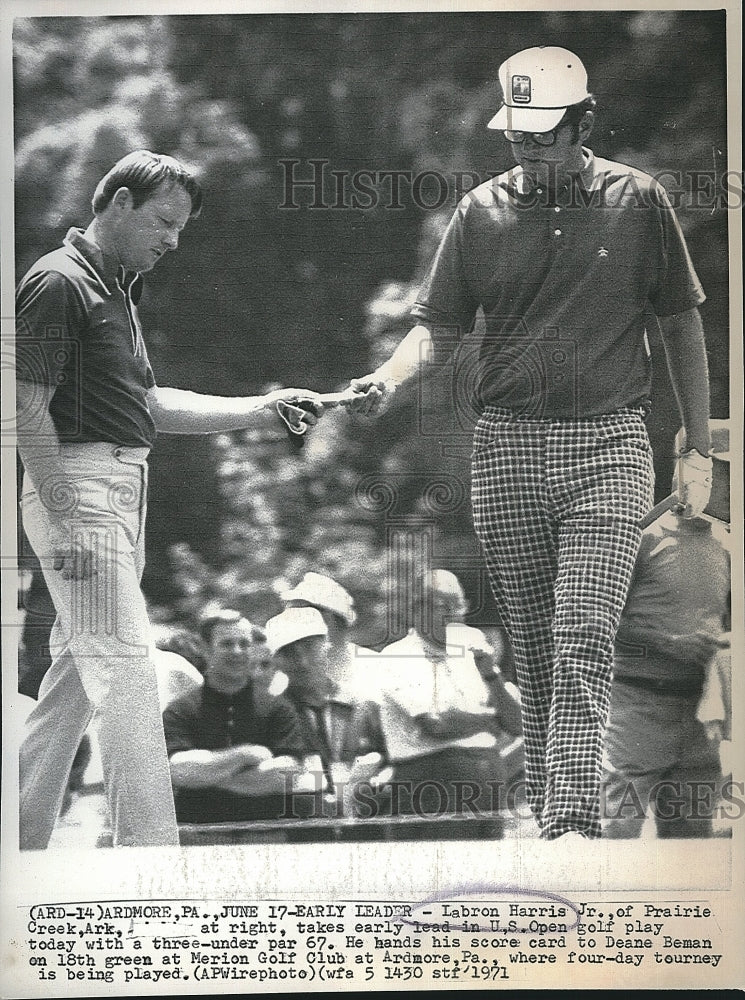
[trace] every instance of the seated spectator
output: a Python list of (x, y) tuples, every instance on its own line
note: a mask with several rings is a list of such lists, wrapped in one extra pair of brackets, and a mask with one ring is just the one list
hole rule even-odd
[(265, 634), (236, 611), (222, 611), (202, 623), (207, 655), (204, 684), (168, 705), (163, 718), (179, 822), (200, 823), (275, 818), (284, 814), (284, 790), (287, 777), (298, 770), (297, 759), (305, 750), (295, 710), (284, 698), (272, 696), (261, 676), (268, 658)]
[[(659, 838), (710, 837), (722, 778), (719, 744), (727, 732), (727, 677), (729, 669), (729, 610), (730, 570), (728, 551), (729, 494), (729, 433), (726, 421), (711, 421), (713, 486), (710, 502), (701, 516), (685, 520), (672, 511), (664, 513), (645, 529), (616, 639), (613, 682), (605, 748), (603, 783), (603, 835), (610, 838), (638, 838), (650, 805), (655, 818)], [(722, 710), (713, 704), (722, 695)]]
[[(367, 781), (379, 770), (383, 762), (384, 747), (376, 703), (359, 697), (349, 686), (343, 689), (336, 681), (329, 668), (329, 643), (327, 626), (320, 612), (313, 607), (288, 608), (266, 623), (267, 644), (274, 656), (275, 664), (289, 679), (286, 695), (293, 705), (299, 718), (304, 747), (305, 776), (317, 778), (316, 785), (296, 783), (297, 790), (322, 787), (330, 815), (341, 815), (355, 807), (355, 788), (360, 782)], [(305, 802), (304, 810), (318, 807)]]
[(377, 655), (373, 650), (359, 646), (350, 640), (349, 633), (357, 618), (353, 597), (337, 582), (328, 576), (308, 571), (296, 587), (279, 595), (288, 608), (297, 607), (311, 607), (320, 611), (328, 631), (328, 651), (326, 672), (339, 689), (347, 693), (350, 699), (375, 699), (377, 695), (375, 664), (371, 662)]
[[(417, 624), (407, 636), (381, 650), (382, 674), (381, 718), (388, 754), (393, 767), (391, 802), (394, 812), (434, 817), (444, 813), (478, 813), (486, 817), (502, 804), (507, 778), (499, 750), (500, 737), (505, 741), (500, 719), (512, 733), (519, 732), (519, 702), (502, 681), (483, 633), (462, 623), (467, 609), (461, 584), (453, 574), (438, 569), (428, 574), (422, 582), (422, 601)], [(430, 819), (417, 828), (424, 837), (466, 836), (465, 830)], [(486, 836), (500, 827), (487, 819), (486, 824), (470, 824), (473, 836)], [(474, 649), (478, 653), (484, 673), (490, 672), (491, 690), (487, 689), (477, 667)]]

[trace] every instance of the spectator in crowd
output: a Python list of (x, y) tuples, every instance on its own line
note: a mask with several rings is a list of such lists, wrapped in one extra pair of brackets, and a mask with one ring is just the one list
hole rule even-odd
[(375, 698), (376, 694), (374, 663), (369, 662), (377, 655), (373, 650), (359, 646), (349, 639), (350, 630), (358, 618), (352, 596), (336, 581), (328, 576), (308, 571), (297, 586), (280, 594), (281, 598), (287, 607), (314, 607), (320, 612), (328, 630), (327, 674), (340, 690), (348, 692), (350, 699)]
[[(329, 666), (329, 643), (327, 626), (320, 611), (310, 607), (292, 607), (270, 619), (266, 625), (267, 644), (274, 657), (275, 664), (289, 679), (287, 694), (299, 717), (304, 747), (304, 765), (307, 776), (317, 777), (317, 784), (296, 784), (297, 791), (321, 787), (331, 815), (339, 815), (356, 808), (355, 790), (359, 783), (367, 781), (381, 769), (385, 750), (376, 703), (359, 696), (350, 686), (343, 689), (334, 678)], [(307, 802), (299, 807), (306, 810), (312, 806)]]
[(300, 769), (297, 760), (305, 751), (296, 713), (284, 698), (271, 696), (261, 674), (267, 656), (266, 635), (237, 611), (225, 610), (202, 622), (201, 631), (208, 651), (204, 684), (170, 704), (163, 715), (178, 821), (197, 823), (279, 818), (284, 812), (284, 791), (286, 776)]
[[(649, 806), (655, 815), (657, 832), (660, 838), (709, 836), (721, 781), (719, 743), (727, 727), (713, 727), (710, 735), (702, 719), (711, 722), (711, 690), (719, 681), (722, 659), (729, 654), (728, 613), (730, 570), (728, 551), (729, 493), (729, 433), (726, 421), (711, 421), (714, 480), (710, 502), (701, 516), (687, 520), (668, 510), (645, 529), (616, 643), (614, 676), (604, 764), (604, 835), (611, 838), (639, 837)], [(702, 703), (702, 693), (707, 679), (707, 699)]]
[[(492, 658), (490, 667), (494, 689), (490, 692), (478, 671), (474, 649), (484, 665), (490, 651), (482, 632), (462, 624), (466, 610), (465, 595), (455, 575), (437, 569), (427, 574), (422, 582), (422, 606), (418, 624), (403, 638), (382, 649), (381, 718), (388, 754), (393, 767), (392, 804), (393, 812), (435, 816), (444, 813), (479, 813), (487, 817), (499, 803), (499, 791), (505, 787), (505, 769), (499, 755), (500, 717), (511, 732), (519, 731), (519, 702), (500, 678)], [(461, 828), (431, 819), (420, 828), (427, 836), (464, 836)], [(485, 836), (484, 825), (472, 825), (473, 835)], [(489, 830), (497, 831), (497, 824), (488, 823)], [(497, 710), (488, 703), (497, 701)]]

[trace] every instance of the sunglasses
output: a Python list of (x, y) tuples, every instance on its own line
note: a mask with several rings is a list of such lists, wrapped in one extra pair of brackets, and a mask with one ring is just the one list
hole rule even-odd
[(508, 130), (504, 130), (504, 135), (508, 142), (515, 144), (521, 144), (529, 135), (537, 145), (545, 147), (551, 146), (555, 143), (558, 131), (568, 122), (560, 122), (553, 130), (546, 132), (529, 132)]

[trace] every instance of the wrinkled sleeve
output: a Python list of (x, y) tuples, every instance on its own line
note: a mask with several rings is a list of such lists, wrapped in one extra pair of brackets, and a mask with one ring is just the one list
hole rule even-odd
[(441, 241), (428, 274), (421, 287), (411, 313), (414, 319), (427, 325), (432, 331), (435, 347), (451, 350), (460, 339), (472, 330), (479, 304), (471, 292), (468, 283), (463, 257), (466, 238), (466, 214), (467, 206), (461, 203), (452, 218)]
[(80, 356), (80, 339), (83, 326), (83, 311), (70, 282), (60, 273), (53, 271), (30, 272), (21, 282), (16, 293), (16, 379), (23, 382), (56, 386), (65, 380), (65, 369)]
[(659, 258), (660, 264), (654, 284), (649, 296), (651, 305), (658, 316), (664, 317), (688, 311), (705, 301), (705, 294), (694, 268), (679, 221), (664, 189), (657, 184), (653, 190), (659, 222), (659, 233), (660, 243)]

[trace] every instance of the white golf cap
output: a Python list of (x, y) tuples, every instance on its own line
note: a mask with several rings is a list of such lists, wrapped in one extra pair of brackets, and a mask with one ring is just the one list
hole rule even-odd
[(556, 126), (569, 106), (576, 104), (588, 97), (586, 70), (578, 56), (567, 49), (553, 46), (528, 48), (510, 57), (500, 67), (498, 75), (503, 94), (504, 104), (486, 127), (492, 129), (537, 132), (548, 132)]
[(313, 608), (305, 607), (287, 609), (267, 621), (265, 628), (267, 645), (272, 655), (282, 648), (299, 640), (313, 636), (327, 636), (327, 627), (320, 612)]
[(345, 619), (348, 625), (353, 625), (357, 618), (353, 598), (341, 585), (331, 578), (314, 572), (307, 572), (298, 585), (292, 589), (281, 593), (280, 598), (283, 602), (302, 601), (317, 608), (328, 610)]

